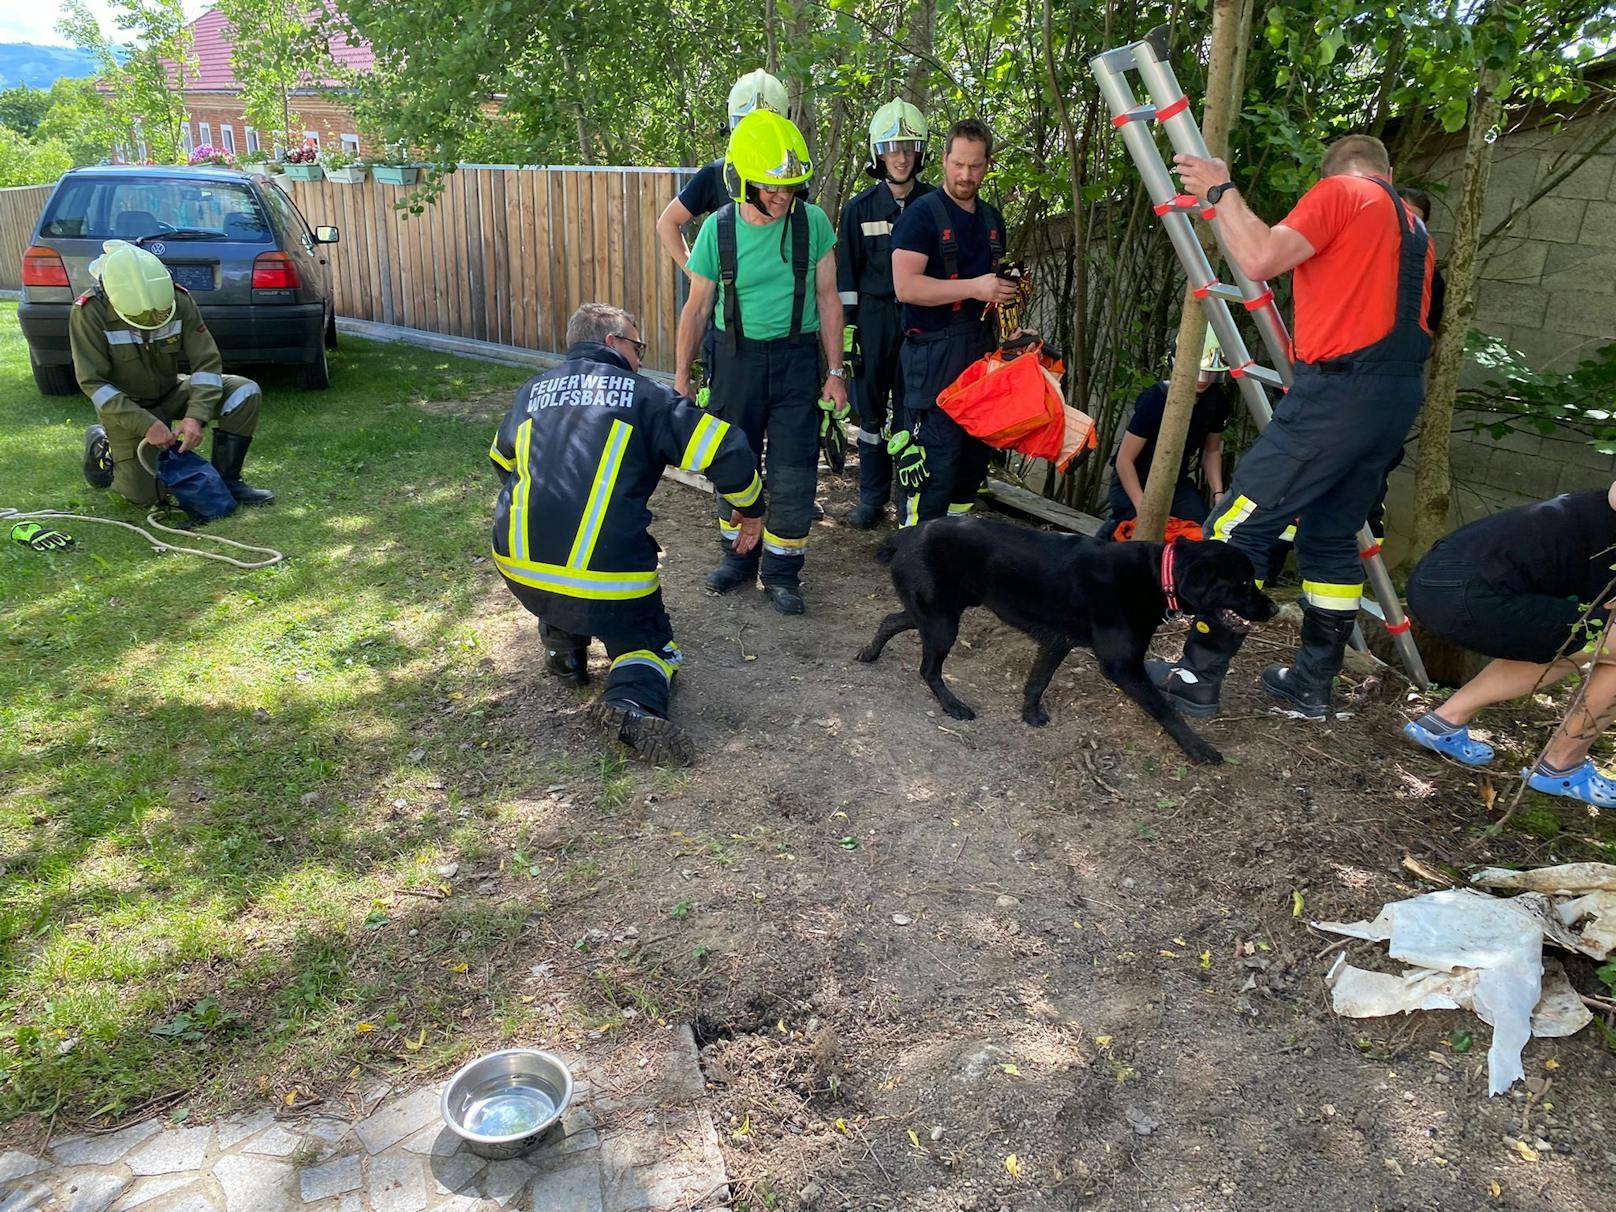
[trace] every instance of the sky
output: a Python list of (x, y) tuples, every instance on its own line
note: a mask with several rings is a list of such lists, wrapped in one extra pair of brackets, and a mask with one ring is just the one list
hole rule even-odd
[[(0, 43), (29, 43), (41, 45), (65, 46), (69, 43), (54, 29), (66, 7), (57, 0), (44, 0), (44, 2), (5, 4), (0, 15)], [(113, 19), (114, 5), (110, 0), (89, 0), (89, 7), (99, 16), (104, 31), (111, 37), (118, 38), (119, 32)], [(184, 0), (184, 9), (188, 18), (193, 19), (213, 6), (203, 0)]]

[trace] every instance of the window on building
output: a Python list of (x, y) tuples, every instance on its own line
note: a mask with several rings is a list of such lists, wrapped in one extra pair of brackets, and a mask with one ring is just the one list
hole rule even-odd
[(200, 145), (212, 146), (213, 142), (212, 125), (207, 122), (199, 122), (199, 141)]
[(247, 125), (244, 130), (246, 149), (249, 154), (256, 154), (260, 152), (261, 146), (258, 133), (255, 128)]
[(357, 134), (343, 133), (340, 137), (342, 150), (353, 155), (358, 155), (360, 151), (360, 139)]
[(188, 154), (195, 146), (191, 123), (188, 121), (182, 124), (182, 146), (184, 151)]
[(321, 140), (319, 132), (314, 130), (306, 130), (304, 133), (306, 144), (311, 145), (317, 149), (321, 146)]
[(221, 144), (224, 150), (233, 155), (237, 152), (237, 148), (234, 129), (232, 125), (224, 124), (220, 127)]

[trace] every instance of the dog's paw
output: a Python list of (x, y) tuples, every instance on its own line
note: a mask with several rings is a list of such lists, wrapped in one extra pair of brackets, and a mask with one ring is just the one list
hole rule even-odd
[(855, 660), (862, 663), (873, 663), (879, 658), (879, 652), (873, 651), (869, 648), (865, 648), (860, 650), (855, 656)]
[(944, 704), (944, 710), (951, 718), (964, 721), (974, 720), (977, 716), (973, 709), (961, 702), (950, 704)]
[(1192, 762), (1201, 765), (1219, 765), (1224, 764), (1224, 758), (1220, 751), (1206, 742), (1200, 742), (1196, 744), (1185, 746), (1185, 750)]
[(1033, 727), (1040, 728), (1047, 725), (1050, 718), (1047, 712), (1041, 706), (1023, 709), (1022, 717), (1025, 723)]

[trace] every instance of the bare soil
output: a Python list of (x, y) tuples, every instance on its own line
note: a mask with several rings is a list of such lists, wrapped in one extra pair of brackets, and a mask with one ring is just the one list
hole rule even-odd
[[(830, 481), (808, 559), (806, 617), (779, 617), (756, 590), (715, 599), (700, 588), (717, 546), (707, 498), (669, 483), (655, 500), (667, 603), (687, 658), (674, 703), (703, 756), (680, 776), (632, 767), (598, 803), (535, 788), (528, 847), (593, 867), (582, 892), (555, 897), (545, 929), (563, 950), (512, 959), (552, 961), (562, 1000), (630, 1007), (585, 1031), (585, 1050), (627, 1057), (659, 1020), (692, 1019), (739, 1208), (924, 1209), (928, 1212), (1070, 1209), (1552, 1209), (1616, 1207), (1616, 1061), (1596, 1029), (1527, 1047), (1528, 1088), (1486, 1096), (1487, 1027), (1460, 1012), (1352, 1022), (1331, 1014), (1322, 977), (1338, 949), (1306, 920), (1372, 917), (1383, 902), (1430, 890), (1399, 867), (1406, 854), (1459, 869), (1591, 857), (1568, 839), (1588, 831), (1572, 807), (1551, 809), (1551, 841), (1512, 828), (1490, 842), (1480, 835), (1514, 790), (1506, 781), (1495, 805), (1478, 775), (1402, 745), (1396, 730), (1409, 711), (1391, 678), (1366, 686), (1353, 716), (1315, 727), (1273, 715), (1255, 683), (1259, 668), (1295, 643), (1282, 627), (1254, 635), (1234, 667), (1220, 718), (1197, 727), (1230, 758), (1222, 768), (1195, 767), (1078, 652), (1051, 684), (1046, 729), (1022, 724), (1018, 696), (1033, 644), (980, 611), (967, 616), (946, 674), (979, 718), (948, 720), (917, 677), (917, 639), (902, 635), (873, 667), (852, 660), (894, 598), (872, 554), (880, 538), (836, 524), (852, 504), (851, 482)], [(574, 694), (542, 676), (535, 628), (488, 572), (491, 655), (503, 682), (500, 736), (582, 763), (601, 750)], [(1566, 961), (1581, 991), (1599, 990), (1589, 963)], [(1375, 947), (1353, 944), (1353, 961), (1374, 966)], [(1171, 656), (1181, 639), (1164, 631), (1157, 650)]]

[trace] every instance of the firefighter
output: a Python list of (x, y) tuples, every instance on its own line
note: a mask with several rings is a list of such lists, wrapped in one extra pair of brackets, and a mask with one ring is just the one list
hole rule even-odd
[[(745, 116), (732, 134), (724, 172), (732, 201), (702, 228), (689, 258), (690, 293), (679, 320), (674, 390), (689, 395), (692, 363), (708, 320), (716, 313), (719, 330), (710, 404), (713, 413), (739, 428), (764, 459), (769, 502), (761, 555), (735, 546), (733, 524), (720, 502), (721, 564), (706, 578), (709, 591), (723, 594), (761, 579), (771, 603), (783, 614), (802, 614), (805, 608), (800, 580), (813, 512), (821, 426), (838, 423), (848, 410), (842, 352), (842, 308), (836, 287), (835, 232), (823, 211), (800, 196), (813, 171), (802, 134), (788, 119), (762, 109)], [(821, 347), (830, 369), (820, 385)]]
[[(1349, 135), (1329, 146), (1320, 178), (1281, 222), (1270, 227), (1247, 208), (1223, 161), (1178, 155), (1176, 161), (1184, 189), (1216, 207), (1225, 248), (1250, 278), (1263, 281), (1293, 269), (1295, 381), (1274, 412), (1274, 420), (1240, 461), (1226, 497), (1209, 518), (1209, 536), (1233, 544), (1264, 569), (1273, 546), (1293, 523), (1304, 592), (1301, 645), (1292, 665), (1269, 665), (1261, 674), (1263, 689), (1295, 713), (1312, 720), (1328, 717), (1333, 682), (1358, 613), (1363, 577), (1355, 537), (1383, 489), (1386, 470), (1398, 454), (1423, 401), (1423, 371), (1432, 344), (1427, 312), (1435, 257), (1426, 228), (1397, 195), (1385, 146), (1370, 135)], [(1214, 617), (1197, 619), (1179, 663), (1151, 662), (1152, 677), (1185, 713), (1202, 716), (1216, 714), (1223, 677), (1243, 638)]]
[(903, 400), (899, 353), (902, 337), (899, 306), (892, 287), (892, 231), (907, 206), (933, 189), (918, 179), (924, 164), (928, 124), (917, 107), (896, 99), (877, 110), (869, 129), (870, 157), (865, 171), (878, 182), (854, 197), (843, 210), (838, 248), (838, 285), (845, 315), (843, 351), (852, 372), (852, 394), (859, 426), (859, 499), (847, 522), (858, 529), (870, 529), (880, 520), (891, 497), (892, 461), (886, 447), (891, 428), (902, 429), (901, 421), (889, 426), (891, 403)]
[[(683, 227), (697, 218), (718, 211), (730, 201), (724, 178), (724, 161), (722, 157), (703, 166), (665, 207), (656, 223), (657, 236), (673, 260), (683, 269), (687, 264), (690, 252), (683, 235)], [(787, 94), (783, 84), (766, 70), (758, 69), (740, 77), (730, 91), (728, 102), (728, 127), (732, 132), (743, 117), (757, 109), (763, 109), (785, 116), (788, 108)]]
[[(197, 449), (206, 426), (213, 424), (211, 461), (237, 502), (248, 506), (273, 502), (274, 493), (245, 484), (241, 471), (257, 425), (262, 393), (257, 383), (243, 377), (223, 374), (220, 353), (189, 292), (174, 283), (165, 265), (151, 252), (121, 240), (108, 240), (101, 255), (88, 268), (97, 285), (76, 300), (69, 317), (69, 335), (76, 379), (95, 407), (98, 420), (85, 434), (84, 473), (92, 487), (112, 487), (133, 504), (150, 505), (157, 501), (157, 482), (136, 454), (142, 440), (160, 450), (177, 444), (183, 453)], [(182, 357), (190, 364), (190, 375), (178, 373)]]
[(1016, 285), (996, 272), (1004, 257), (1003, 220), (998, 210), (978, 196), (992, 158), (992, 135), (983, 121), (966, 119), (952, 126), (944, 143), (943, 188), (929, 192), (905, 210), (893, 233), (892, 268), (895, 294), (902, 303), (903, 343), (900, 354), (907, 430), (895, 436), (899, 482), (906, 492), (901, 521), (905, 527), (930, 518), (970, 511), (987, 470), (991, 449), (965, 431), (935, 404), (938, 395), (972, 363), (996, 347), (996, 333), (984, 314), (987, 304), (1010, 303), (1017, 295)]
[(493, 560), (517, 600), (538, 619), (548, 672), (577, 687), (588, 683), (587, 648), (593, 636), (601, 639), (611, 663), (602, 692), (589, 709), (592, 720), (648, 761), (686, 765), (694, 755), (687, 735), (668, 718), (671, 683), (681, 663), (659, 587), (657, 543), (648, 532), (650, 498), (667, 463), (709, 477), (729, 506), (739, 552), (755, 547), (762, 529), (762, 486), (755, 457), (738, 428), (699, 410), (639, 372), (645, 347), (633, 316), (616, 307), (587, 302), (569, 318), (565, 361), (521, 387), (488, 452), (503, 481), (493, 519)]

